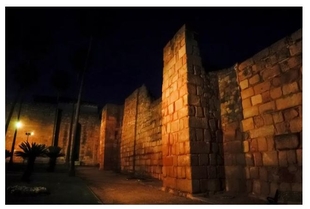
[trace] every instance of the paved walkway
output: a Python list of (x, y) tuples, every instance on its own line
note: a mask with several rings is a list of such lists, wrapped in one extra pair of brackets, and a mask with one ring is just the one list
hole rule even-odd
[(47, 187), (51, 194), (46, 195), (28, 196), (13, 195), (6, 192), (5, 204), (94, 204), (263, 204), (267, 202), (245, 196), (219, 195), (207, 198), (203, 197), (191, 196), (188, 198), (172, 194), (162, 190), (162, 182), (155, 179), (128, 179), (126, 175), (116, 173), (109, 171), (102, 171), (95, 167), (76, 167), (76, 176), (71, 178), (68, 174), (68, 168), (63, 165), (57, 165), (55, 174), (46, 172), (46, 165), (37, 165), (35, 170), (31, 177), (31, 182), (27, 183), (19, 181), (22, 175), (22, 165), (17, 165), (16, 169), (10, 170), (6, 170), (6, 187), (17, 185), (22, 185), (31, 187), (38, 186)]
[(127, 176), (109, 171), (101, 171), (93, 167), (79, 167), (77, 170), (77, 174), (88, 186), (103, 204), (266, 204), (266, 202), (258, 199), (240, 195), (226, 195), (228, 194), (217, 195), (207, 198), (199, 196), (191, 196), (188, 198), (179, 196), (163, 191), (162, 190), (162, 182), (158, 180), (142, 179), (128, 179)]

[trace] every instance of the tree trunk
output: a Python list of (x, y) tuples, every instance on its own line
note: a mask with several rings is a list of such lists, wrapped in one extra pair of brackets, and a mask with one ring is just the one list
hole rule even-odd
[(57, 96), (56, 107), (55, 112), (54, 123), (52, 139), (52, 143), (51, 146), (58, 146), (58, 141), (56, 139), (56, 131), (57, 127), (58, 115), (59, 99), (59, 95), (60, 95), (58, 91)]
[(11, 108), (10, 109), (8, 116), (6, 120), (5, 129), (5, 133), (6, 135), (10, 122), (12, 116), (16, 105), (21, 95), (21, 89), (20, 89), (17, 94), (14, 100)]
[(54, 172), (56, 164), (57, 158), (58, 157), (50, 157), (49, 160), (49, 166), (47, 170), (49, 172)]
[(26, 169), (22, 177), (22, 181), (28, 182), (30, 181), (30, 177), (32, 173), (34, 168), (34, 164), (36, 157), (29, 157), (27, 163)]

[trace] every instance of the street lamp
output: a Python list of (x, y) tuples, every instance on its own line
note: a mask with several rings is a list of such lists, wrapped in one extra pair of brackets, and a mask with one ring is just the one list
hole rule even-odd
[(25, 133), (27, 137), (27, 143), (28, 141), (29, 136), (34, 135), (34, 132), (27, 132)]
[(17, 121), (15, 125), (15, 129), (12, 145), (11, 151), (10, 155), (11, 154), (9, 162), (9, 164), (12, 164), (13, 162), (13, 157), (15, 145), (17, 132), (18, 128), (20, 128), (22, 125), (23, 124), (19, 121)]

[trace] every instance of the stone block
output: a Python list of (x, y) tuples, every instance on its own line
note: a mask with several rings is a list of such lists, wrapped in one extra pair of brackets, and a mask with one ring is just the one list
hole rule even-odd
[(191, 143), (190, 141), (191, 153), (194, 154), (203, 154), (210, 153), (211, 148), (211, 144), (209, 142), (201, 141), (192, 141)]
[(248, 88), (249, 84), (248, 79), (244, 79), (246, 80), (241, 81), (239, 85), (240, 85), (241, 90)]
[(261, 153), (263, 154), (263, 165), (266, 166), (278, 166), (278, 156), (276, 151), (268, 151), (270, 152), (265, 152)]
[(209, 159), (210, 165), (217, 165), (217, 155), (215, 154), (209, 154)]
[(288, 84), (293, 82), (296, 81), (300, 80), (301, 78), (300, 73), (301, 75), (300, 68), (298, 65), (297, 67), (295, 67), (282, 74), (281, 79), (282, 85), (284, 84)]
[(259, 180), (254, 180), (253, 183), (253, 193), (257, 195), (260, 195), (261, 193), (261, 184)]
[(274, 141), (273, 136), (270, 136), (266, 137), (266, 138), (268, 150), (269, 151), (275, 150)]
[(263, 126), (263, 127), (251, 130), (250, 131), (250, 136), (251, 138), (255, 138), (267, 136), (274, 135), (275, 129), (274, 131), (274, 127), (273, 125), (269, 125), (267, 126)]
[(251, 97), (251, 102), (253, 106), (258, 104), (262, 103), (263, 99), (262, 100), (262, 95), (261, 94), (257, 94), (257, 95)]
[(267, 113), (265, 114), (260, 115), (263, 117), (264, 123), (266, 125), (272, 125), (273, 123), (273, 119), (271, 114)]
[(252, 85), (256, 84), (256, 83), (260, 82), (260, 78), (259, 74), (255, 74), (253, 77), (249, 78), (249, 84)]
[(287, 153), (287, 160), (289, 165), (293, 165), (297, 163), (296, 155), (296, 151), (294, 150), (290, 150), (286, 151)]
[(178, 166), (190, 166), (190, 164), (191, 160), (190, 155), (179, 155), (178, 158)]
[(260, 127), (264, 126), (264, 122), (263, 118), (259, 115), (257, 116), (255, 116), (254, 119), (255, 126), (256, 128), (260, 128)]
[(254, 161), (254, 165), (257, 166), (262, 166), (263, 164), (262, 160), (262, 156), (260, 152), (254, 152), (253, 155)]
[(265, 91), (267, 92), (263, 92), (262, 95), (262, 103), (264, 103), (268, 102), (272, 100), (270, 96), (270, 91)]
[(253, 152), (258, 151), (258, 146), (257, 139), (252, 139), (250, 145), (250, 151)]
[(253, 157), (251, 153), (246, 153), (245, 155), (246, 165), (249, 166), (254, 166), (254, 164)]
[(266, 81), (262, 83), (260, 83), (254, 86), (254, 90), (255, 94), (260, 94), (266, 91), (270, 90), (270, 88), (271, 84), (269, 80), (267, 81)]
[(176, 179), (171, 177), (165, 177), (167, 178), (163, 178), (163, 187), (174, 188), (176, 188)]
[(294, 93), (299, 91), (298, 84), (297, 82), (293, 82), (293, 83), (286, 84), (282, 86), (283, 95), (286, 95)]
[(285, 120), (286, 121), (290, 121), (290, 120), (295, 118), (299, 115), (298, 110), (298, 108), (291, 108), (289, 109), (283, 111), (283, 112)]
[(287, 167), (288, 164), (287, 159), (287, 155), (286, 151), (280, 151), (278, 152), (279, 162), (279, 166), (283, 167)]
[(296, 106), (300, 105), (302, 102), (302, 93), (300, 92), (292, 95), (290, 95), (286, 97), (277, 99), (276, 102), (277, 109), (280, 110)]
[(251, 106), (253, 107), (243, 109), (243, 114), (245, 119), (251, 117), (252, 117), (259, 114), (258, 107), (256, 106)]
[(200, 166), (204, 166), (209, 165), (209, 158), (208, 154), (199, 154), (199, 164)]
[(276, 135), (279, 135), (289, 133), (289, 128), (286, 122), (283, 122), (275, 124), (276, 130)]
[(291, 120), (289, 124), (290, 124), (290, 130), (292, 133), (301, 132), (302, 130), (302, 118), (298, 117), (296, 118), (292, 120)]
[(252, 87), (246, 89), (241, 91), (241, 97), (243, 100), (254, 95), (254, 92)]
[(299, 135), (297, 134), (285, 134), (283, 135), (278, 135), (274, 137), (275, 141), (275, 145), (277, 150), (295, 149), (297, 149), (299, 145)]
[(176, 189), (180, 190), (180, 191), (192, 193), (193, 188), (192, 187), (192, 180), (188, 179), (176, 179)]
[(177, 169), (177, 178), (182, 178), (180, 179), (185, 178), (186, 178), (185, 167), (181, 166), (183, 167), (178, 166)]
[(257, 137), (258, 149), (260, 151), (267, 151), (268, 149), (267, 142), (265, 137), (259, 137), (258, 139)]
[(259, 110), (260, 114), (266, 113), (275, 111), (275, 102), (273, 101), (272, 101), (259, 105)]
[(270, 90), (270, 97), (273, 99), (277, 99), (281, 97), (282, 95), (282, 88), (280, 87), (276, 87), (278, 88), (274, 88)]
[(249, 98), (242, 100), (242, 105), (243, 109), (244, 109), (248, 108), (252, 106), (250, 98)]
[(283, 122), (283, 115), (281, 111), (277, 111), (277, 112), (272, 113), (272, 115), (274, 123), (278, 123)]
[(253, 118), (247, 118), (249, 119), (242, 120), (242, 125), (243, 131), (248, 131), (246, 130), (254, 129), (254, 127)]
[(281, 70), (280, 72), (280, 66), (278, 65), (274, 65), (273, 67), (266, 69), (263, 71), (262, 72), (262, 77), (264, 81), (271, 79), (275, 77), (280, 74)]
[(243, 141), (243, 152), (246, 152), (244, 153), (249, 152), (249, 142), (247, 141)]

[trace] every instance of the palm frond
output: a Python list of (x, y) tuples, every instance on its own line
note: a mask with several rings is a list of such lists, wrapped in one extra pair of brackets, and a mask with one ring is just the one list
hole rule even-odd
[(24, 158), (33, 157), (45, 156), (47, 151), (46, 148), (47, 147), (43, 144), (38, 144), (35, 142), (30, 143), (26, 141), (27, 142), (21, 142), (23, 143), (18, 146), (20, 147), (22, 151), (18, 151), (14, 153), (16, 154), (14, 155), (19, 156)]

